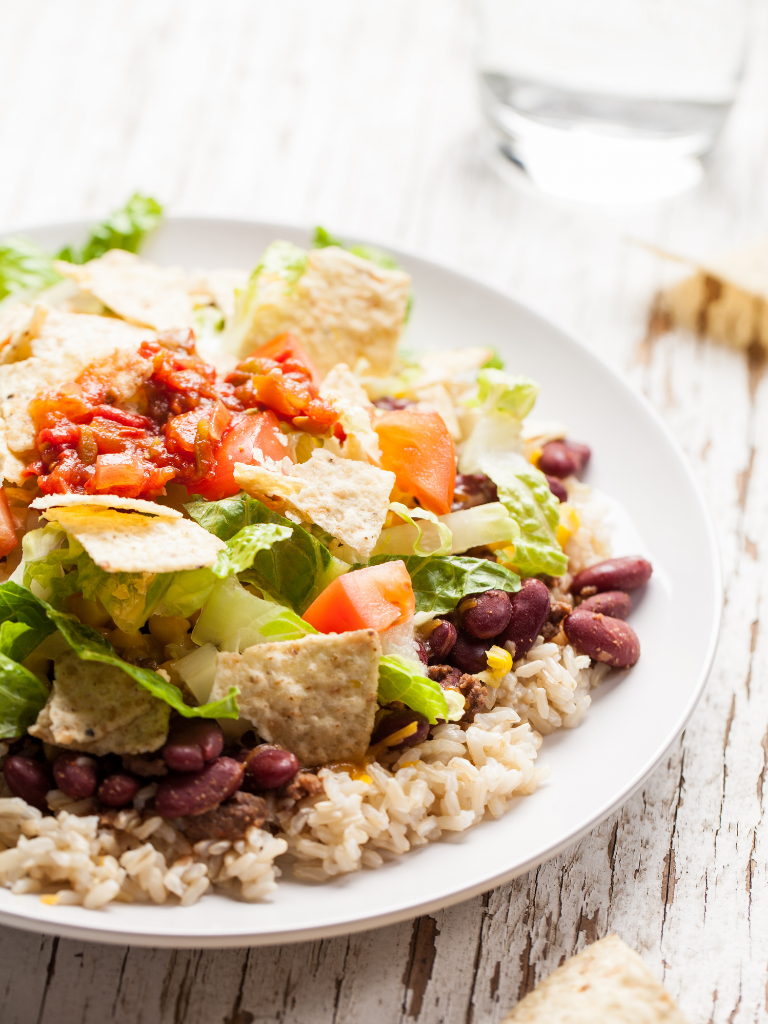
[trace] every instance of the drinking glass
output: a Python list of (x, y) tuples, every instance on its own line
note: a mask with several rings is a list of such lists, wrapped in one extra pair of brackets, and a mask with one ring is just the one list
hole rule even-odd
[(674, 194), (695, 185), (703, 175), (700, 158), (712, 148), (735, 98), (742, 71), (747, 31), (749, 0), (476, 0), (478, 50), (477, 55), (483, 104), (503, 154), (524, 168), (539, 188), (559, 196), (597, 202), (644, 201)]

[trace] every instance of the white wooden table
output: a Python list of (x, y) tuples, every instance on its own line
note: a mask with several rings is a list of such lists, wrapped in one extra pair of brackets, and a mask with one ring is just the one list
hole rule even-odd
[(674, 251), (700, 253), (768, 235), (768, 5), (757, 0), (752, 59), (745, 86), (706, 183), (695, 192), (658, 206), (612, 211), (565, 205), (510, 186), (489, 164), (472, 78), (470, 0), (109, 0), (0, 0), (0, 228), (49, 219), (101, 215), (139, 188), (163, 198), (173, 210), (302, 222), (411, 247), (508, 288), (577, 331), (648, 394), (684, 447), (707, 494), (722, 546), (728, 600), (719, 652), (705, 696), (684, 735), (642, 792), (565, 854), (487, 895), (419, 920), (347, 938), (255, 950), (180, 952), (108, 947), (0, 930), (0, 1021), (4, 1024), (263, 1024), (355, 1024), (360, 1023), (493, 1024), (539, 979), (595, 938), (614, 930), (641, 953), (695, 1024), (768, 1021), (768, 827), (762, 819), (768, 749), (768, 637), (761, 620), (768, 597), (768, 387), (762, 362), (648, 325), (649, 304), (669, 268), (627, 239), (638, 236)]

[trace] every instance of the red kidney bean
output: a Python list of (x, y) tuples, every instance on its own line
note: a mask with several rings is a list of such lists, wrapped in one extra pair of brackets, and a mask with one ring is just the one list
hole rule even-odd
[(636, 634), (628, 624), (619, 619), (587, 611), (583, 611), (579, 608), (564, 619), (563, 626), (569, 641), (579, 653), (584, 654), (595, 660), (606, 663), (617, 668), (628, 668), (636, 663), (640, 655), (640, 645)]
[(245, 771), (243, 785), (249, 791), (261, 791), (279, 788), (289, 782), (300, 769), (300, 763), (294, 754), (287, 750), (275, 745), (262, 744), (258, 746), (250, 753), (245, 765)]
[(96, 760), (91, 757), (73, 752), (67, 752), (60, 754), (53, 765), (53, 776), (57, 786), (64, 794), (74, 800), (81, 800), (92, 796), (96, 791), (98, 783), (98, 766)]
[(133, 776), (123, 773), (116, 773), (105, 777), (98, 789), (98, 799), (107, 806), (115, 808), (123, 807), (132, 803), (141, 786), (141, 782)]
[(436, 620), (434, 627), (425, 639), (428, 655), (428, 664), (442, 664), (448, 656), (456, 641), (457, 633), (455, 626), (447, 620)]
[(571, 593), (580, 594), (588, 588), (590, 594), (619, 590), (626, 591), (638, 588), (648, 581), (652, 573), (652, 564), (638, 555), (609, 559), (583, 570), (574, 577), (571, 586)]
[(412, 723), (416, 723), (417, 728), (412, 734), (391, 745), (390, 749), (400, 749), (413, 746), (422, 742), (426, 739), (429, 732), (429, 723), (425, 716), (409, 709), (395, 711), (382, 717), (376, 725), (371, 738), (371, 744), (377, 744), (408, 726)]
[(512, 610), (509, 595), (502, 590), (491, 590), (464, 597), (458, 604), (456, 612), (460, 626), (474, 639), (489, 639), (496, 636), (506, 628), (512, 615)]
[(563, 478), (576, 473), (578, 466), (578, 460), (575, 454), (561, 441), (551, 441), (544, 445), (538, 461), (538, 468), (548, 476)]
[(422, 640), (417, 638), (415, 642), (416, 644), (418, 659), (424, 664), (429, 664), (429, 654), (426, 645)]
[(483, 474), (456, 474), (452, 511), (462, 510), (492, 502), (498, 501), (498, 494), (497, 487), (490, 478)]
[(583, 471), (586, 467), (591, 457), (591, 448), (585, 444), (565, 439), (564, 443), (567, 449), (576, 457), (577, 463), (577, 472)]
[(517, 593), (511, 595), (511, 617), (507, 627), (496, 640), (497, 645), (503, 646), (510, 641), (515, 645), (514, 660), (525, 656), (534, 644), (549, 614), (550, 606), (550, 594), (544, 583), (534, 578), (522, 579), (521, 588)]
[(632, 608), (631, 600), (628, 594), (622, 591), (606, 591), (587, 598), (578, 606), (578, 612), (587, 611), (618, 619), (626, 619)]
[(48, 764), (20, 756), (8, 756), (3, 765), (3, 772), (6, 783), (14, 796), (19, 797), (31, 805), (43, 811), (47, 811), (46, 795), (53, 787), (51, 772)]
[(558, 478), (550, 475), (545, 475), (551, 492), (562, 503), (568, 501), (568, 494), (566, 488)]
[(172, 723), (166, 743), (161, 752), (168, 767), (176, 771), (198, 771), (207, 763), (214, 760), (221, 754), (224, 743), (223, 733), (217, 722), (211, 720), (179, 718)]
[(201, 770), (193, 772), (171, 773), (160, 782), (155, 799), (156, 810), (161, 816), (174, 818), (189, 815), (198, 815), (214, 809), (240, 788), (245, 766), (232, 758), (220, 757), (218, 759), (204, 766)]
[(465, 673), (474, 674), (487, 670), (487, 652), (491, 645), (489, 640), (476, 639), (461, 631), (457, 631), (457, 638), (447, 660), (449, 664), (453, 665)]

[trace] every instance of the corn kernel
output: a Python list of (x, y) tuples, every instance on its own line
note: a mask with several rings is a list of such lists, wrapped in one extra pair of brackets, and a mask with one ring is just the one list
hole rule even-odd
[(495, 679), (500, 681), (512, 668), (512, 658), (510, 654), (507, 650), (496, 645), (493, 645), (486, 654), (488, 668)]
[(580, 523), (580, 519), (573, 505), (566, 503), (561, 503), (559, 507), (560, 523), (557, 532), (557, 540), (561, 547), (564, 547), (567, 542), (574, 533), (579, 529)]
[(532, 464), (538, 468), (538, 463), (543, 451), (542, 447), (535, 447), (531, 452), (529, 456), (529, 460)]

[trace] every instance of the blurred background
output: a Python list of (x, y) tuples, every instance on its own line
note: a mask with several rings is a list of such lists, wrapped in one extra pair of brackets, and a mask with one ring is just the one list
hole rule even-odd
[[(528, 876), (458, 907), (376, 933), (280, 950), (185, 953), (117, 950), (2, 931), (4, 959), (0, 1020), (49, 1022), (105, 1020), (210, 1022), (412, 1020), (472, 1024), (501, 1019), (504, 1009), (573, 951), (613, 928), (643, 954), (693, 1021), (739, 1024), (765, 1019), (768, 946), (762, 801), (768, 708), (756, 681), (767, 671), (768, 648), (759, 629), (759, 607), (768, 601), (762, 544), (768, 507), (768, 472), (760, 442), (768, 433), (763, 349), (740, 353), (671, 328), (654, 304), (657, 291), (682, 271), (652, 249), (698, 258), (768, 237), (768, 1), (644, 0), (656, 19), (650, 40), (611, 24), (612, 11), (630, 12), (635, 0), (508, 2), (509, 10), (530, 12), (523, 26), (494, 23), (500, 3), (433, 0), (0, 0), (0, 232), (53, 220), (102, 217), (138, 190), (157, 197), (170, 211), (291, 222), (415, 250), (515, 294), (577, 333), (646, 393), (682, 444), (706, 493), (722, 546), (728, 598), (718, 661), (707, 693), (684, 737), (644, 790), (584, 840)], [(642, 139), (670, 120), (654, 102), (643, 74), (662, 32), (670, 61), (691, 61), (680, 109), (668, 115), (696, 121), (675, 153), (685, 165), (660, 174), (657, 156), (642, 154), (649, 172), (626, 181), (621, 168), (640, 164), (610, 148), (629, 118)], [(550, 28), (554, 48), (585, 40), (601, 55), (625, 53), (606, 86), (588, 53), (571, 78), (547, 41)], [(584, 146), (569, 152), (558, 132), (575, 123)], [(717, 137), (698, 171), (702, 132)], [(695, 76), (720, 61), (717, 82)], [(665, 104), (678, 86), (660, 83)], [(528, 89), (541, 73), (548, 91)]]

